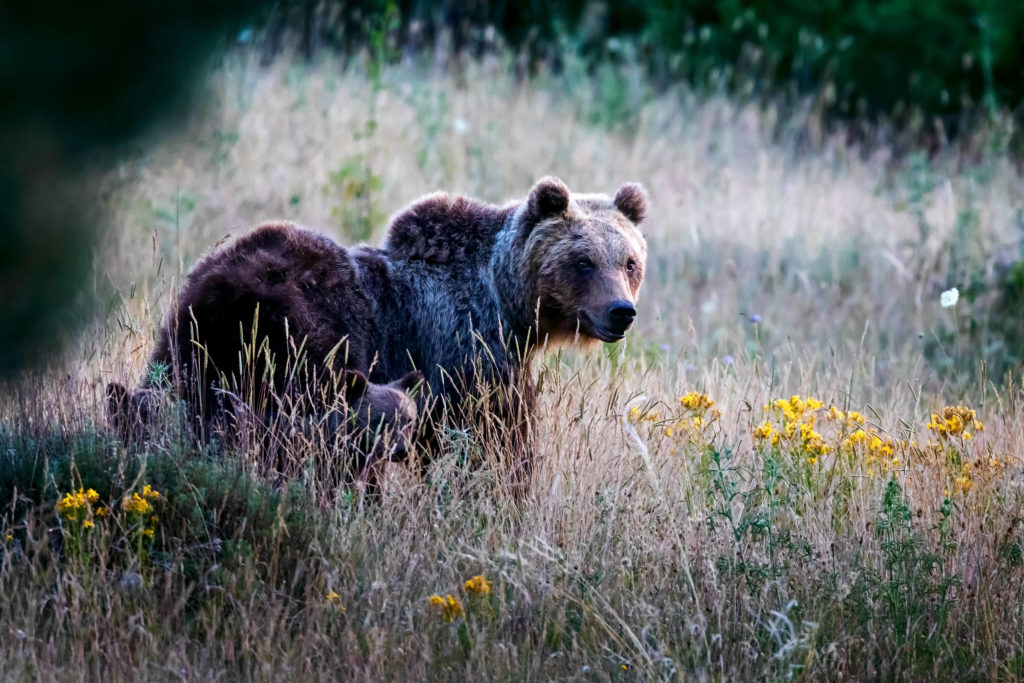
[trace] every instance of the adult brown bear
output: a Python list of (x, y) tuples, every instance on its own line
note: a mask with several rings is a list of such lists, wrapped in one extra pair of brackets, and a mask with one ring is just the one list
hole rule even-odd
[[(420, 397), (421, 441), (434, 449), (440, 444), (438, 427), (454, 420), (497, 428), (508, 453), (508, 470), (523, 485), (532, 463), (531, 420), (534, 410), (534, 388), (529, 362), (539, 346), (621, 340), (634, 321), (636, 299), (643, 280), (647, 244), (638, 228), (646, 213), (646, 194), (640, 185), (624, 184), (614, 196), (574, 194), (557, 178), (543, 178), (533, 188), (526, 199), (498, 207), (471, 199), (437, 194), (420, 199), (393, 217), (384, 248), (343, 248), (322, 235), (285, 223), (266, 224), (214, 251), (192, 270), (177, 307), (161, 330), (154, 360), (174, 366), (179, 393), (198, 386), (192, 401), (206, 420), (224, 408), (218, 399), (236, 368), (243, 343), (264, 349), (269, 362), (265, 374), (275, 394), (312, 393), (329, 402), (337, 397), (337, 377), (365, 373), (373, 388), (400, 380), (411, 372), (422, 372), (427, 389)], [(302, 357), (300, 364), (280, 362), (289, 357)]]

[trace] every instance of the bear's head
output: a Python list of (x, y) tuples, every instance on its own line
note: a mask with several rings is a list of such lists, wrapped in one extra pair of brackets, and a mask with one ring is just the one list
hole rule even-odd
[(150, 429), (161, 399), (159, 391), (143, 388), (133, 391), (118, 383), (112, 382), (106, 386), (107, 414), (108, 425), (124, 443), (143, 441), (151, 436)]
[(647, 206), (646, 192), (640, 184), (624, 184), (614, 196), (572, 193), (560, 179), (549, 177), (537, 182), (517, 217), (518, 239), (523, 248), (522, 275), (527, 288), (528, 304), (532, 306), (540, 339), (555, 343), (577, 340), (614, 342), (622, 339), (634, 321), (637, 296), (643, 281), (647, 253), (646, 242), (638, 227), (645, 217)]
[(414, 371), (393, 382), (386, 384), (371, 383), (360, 373), (350, 373), (346, 381), (346, 397), (350, 416), (345, 427), (350, 430), (357, 447), (371, 462), (382, 459), (403, 460), (413, 439), (418, 417), (417, 403), (410, 393), (424, 382), (422, 373)]

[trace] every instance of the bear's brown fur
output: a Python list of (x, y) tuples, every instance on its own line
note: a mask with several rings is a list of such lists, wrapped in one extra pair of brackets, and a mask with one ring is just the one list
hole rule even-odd
[[(368, 303), (358, 290), (349, 286), (354, 271), (348, 253), (324, 236), (284, 223), (268, 223), (237, 239), (217, 247), (195, 265), (161, 327), (150, 364), (167, 368), (175, 394), (186, 400), (190, 426), (202, 440), (216, 431), (227, 432), (258, 424), (271, 440), (275, 432), (306, 429), (314, 423), (348, 439), (356, 469), (384, 456), (403, 457), (415, 424), (417, 409), (406, 393), (423, 380), (419, 372), (411, 372), (389, 383), (372, 383), (364, 379), (369, 370), (368, 340), (372, 326)], [(151, 373), (133, 393), (116, 383), (107, 386), (109, 422), (123, 439), (136, 440), (145, 435), (161, 395)]]
[[(535, 400), (529, 362), (539, 345), (620, 341), (632, 323), (646, 259), (646, 242), (637, 227), (646, 214), (646, 196), (640, 185), (624, 184), (614, 196), (574, 194), (557, 178), (541, 179), (525, 200), (498, 207), (467, 198), (429, 195), (394, 216), (384, 247), (342, 248), (324, 236), (283, 223), (265, 225), (213, 253), (196, 266), (161, 334), (153, 360), (173, 365), (178, 392), (199, 386), (194, 402), (207, 420), (218, 412), (218, 380), (209, 380), (211, 366), (218, 377), (231, 378), (243, 343), (265, 343), (278, 362), (267, 367), (275, 392), (308, 394), (314, 386), (323, 400), (331, 400), (339, 383), (325, 380), (364, 371), (372, 382), (385, 385), (412, 371), (421, 371), (435, 402), (420, 438), (437, 445), (435, 426), (448, 414), (464, 420), (482, 412), (497, 417), (507, 434), (514, 468), (529, 473), (531, 420)], [(280, 359), (295, 356), (301, 341), (307, 364), (281, 364)], [(191, 343), (197, 335), (204, 347)]]

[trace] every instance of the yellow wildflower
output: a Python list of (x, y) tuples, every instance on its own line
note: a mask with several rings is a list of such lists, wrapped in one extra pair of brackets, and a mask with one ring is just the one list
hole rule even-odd
[(149, 501), (156, 500), (160, 498), (160, 493), (152, 488), (150, 484), (146, 484), (143, 489), (142, 497)]
[(85, 520), (83, 524), (83, 528), (89, 529), (94, 527), (94, 522), (91, 520)]
[(857, 429), (843, 441), (843, 446), (850, 448), (855, 446), (865, 441), (868, 437), (867, 433), (862, 429)]
[(136, 513), (140, 515), (149, 514), (153, 508), (149, 501), (141, 496), (137, 493), (134, 493), (130, 496), (124, 497), (122, 501), (122, 508), (129, 513)]
[(481, 574), (468, 579), (463, 586), (468, 593), (476, 595), (487, 595), (491, 593), (491, 582), (486, 579), (485, 575)]
[(759, 441), (768, 441), (773, 445), (777, 445), (779, 438), (774, 426), (767, 420), (753, 430), (753, 437)]
[(806, 450), (812, 453), (825, 454), (830, 450), (829, 446), (825, 443), (823, 437), (809, 424), (803, 422), (800, 426), (801, 439)]
[(895, 451), (895, 444), (888, 440), (883, 441), (877, 434), (872, 434), (868, 444), (868, 449), (869, 453), (877, 457), (886, 456), (892, 456)]
[(75, 491), (67, 493), (57, 502), (56, 507), (57, 512), (69, 520), (77, 519), (81, 520), (88, 516), (91, 510), (91, 505), (99, 500), (99, 495), (95, 490), (79, 488)]
[(88, 509), (88, 501), (85, 493), (83, 489), (78, 489), (77, 491), (65, 494), (61, 500), (57, 504), (57, 511), (60, 513), (70, 513), (80, 509)]
[(438, 608), (443, 619), (447, 621), (451, 621), (465, 614), (464, 609), (460, 601), (448, 593), (444, 598), (439, 595), (430, 596), (429, 603)]
[(705, 394), (697, 392), (691, 392), (678, 399), (685, 409), (693, 411), (704, 411), (710, 408), (714, 405), (714, 401)]
[(984, 431), (984, 424), (977, 420), (975, 411), (966, 406), (960, 405), (956, 406), (946, 406), (941, 414), (933, 412), (926, 428), (936, 433), (940, 438), (946, 439), (960, 436), (966, 439), (972, 438), (968, 430), (973, 427), (974, 431)]

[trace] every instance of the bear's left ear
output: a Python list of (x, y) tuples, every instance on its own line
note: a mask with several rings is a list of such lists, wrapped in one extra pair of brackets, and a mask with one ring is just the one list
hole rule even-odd
[(559, 178), (548, 176), (538, 181), (532, 189), (527, 201), (527, 224), (532, 225), (542, 220), (562, 214), (567, 210), (571, 193), (567, 187)]
[(615, 196), (614, 201), (615, 208), (635, 224), (641, 224), (647, 215), (647, 193), (640, 183), (628, 183), (621, 186)]

